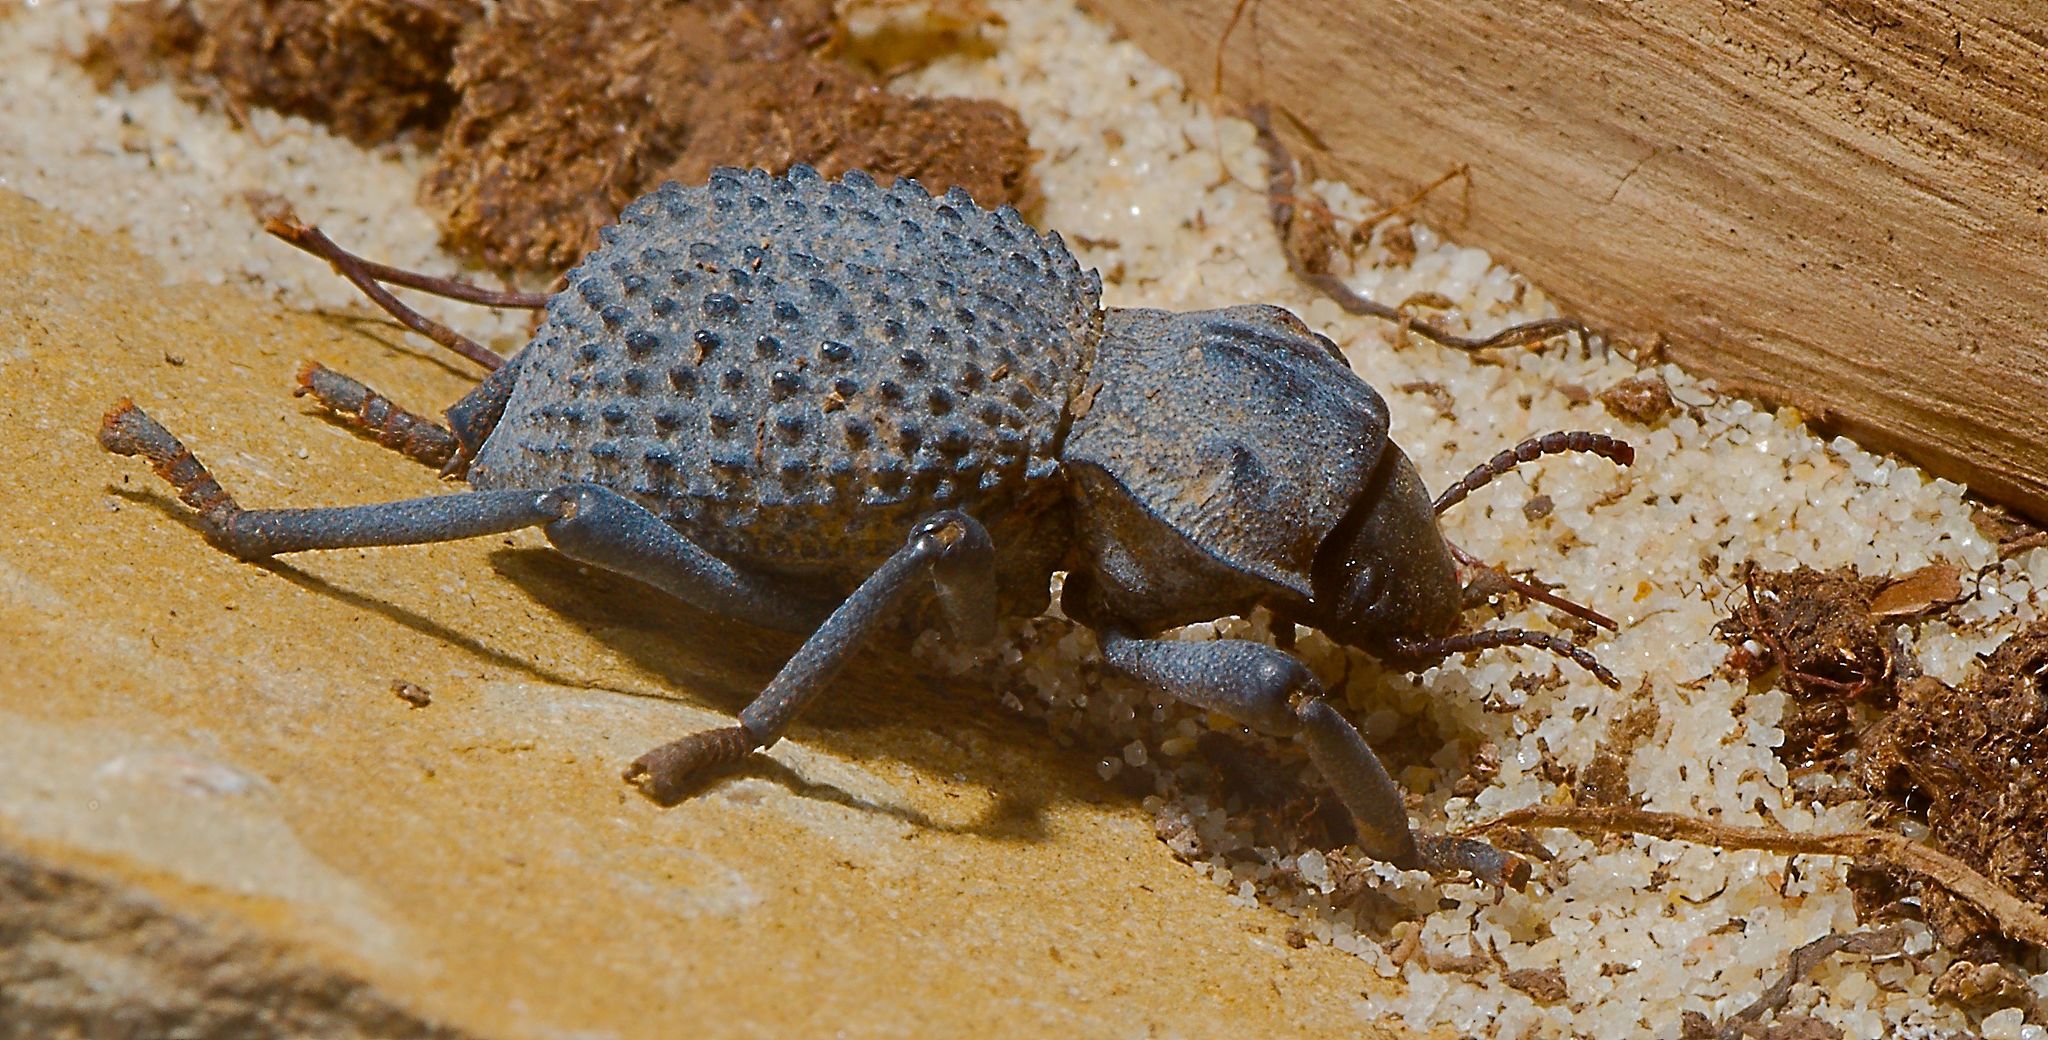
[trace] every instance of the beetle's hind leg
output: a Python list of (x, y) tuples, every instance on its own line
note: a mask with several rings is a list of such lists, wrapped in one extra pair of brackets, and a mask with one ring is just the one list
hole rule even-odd
[(1222, 713), (1274, 736), (1302, 735), (1312, 760), (1357, 823), (1359, 847), (1374, 857), (1401, 867), (1446, 872), (1467, 871), (1485, 881), (1519, 888), (1528, 876), (1529, 866), (1518, 858), (1475, 840), (1418, 834), (1411, 828), (1401, 792), (1357, 729), (1323, 698), (1322, 686), (1299, 660), (1268, 645), (1240, 640), (1197, 642), (1132, 638), (1109, 626), (1100, 631), (1105, 664), (1123, 675), (1162, 690), (1190, 705)]
[(142, 456), (198, 515), (199, 525), (209, 542), (240, 559), (255, 560), (295, 551), (439, 542), (507, 532), (556, 520), (561, 516), (559, 504), (545, 493), (525, 490), (483, 491), (349, 507), (259, 510), (243, 509), (182, 442), (131, 402), (124, 399), (104, 416), (98, 439), (105, 450), (119, 455)]
[(655, 749), (635, 760), (623, 774), (658, 802), (673, 802), (706, 768), (737, 760), (777, 742), (797, 715), (823, 690), (854, 650), (930, 579), (934, 586), (941, 615), (953, 636), (980, 646), (993, 636), (996, 613), (993, 546), (983, 526), (965, 513), (950, 511), (935, 515), (914, 527), (905, 545), (895, 552), (819, 625), (761, 693), (741, 712), (737, 726), (696, 733)]
[(536, 309), (546, 306), (547, 295), (486, 289), (457, 280), (422, 274), (370, 261), (343, 250), (316, 227), (302, 223), (288, 205), (281, 202), (260, 209), (266, 233), (324, 260), (373, 302), (405, 326), (493, 372), (505, 364), (504, 357), (414, 309), (393, 296), (383, 283), (388, 283), (485, 306)]

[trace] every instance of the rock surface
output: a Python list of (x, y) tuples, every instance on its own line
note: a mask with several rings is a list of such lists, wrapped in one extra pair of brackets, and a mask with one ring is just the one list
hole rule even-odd
[[(616, 775), (642, 749), (737, 711), (792, 643), (671, 605), (553, 557), (534, 533), (438, 546), (311, 554), (250, 566), (210, 549), (145, 466), (99, 452), (93, 433), (107, 405), (129, 394), (183, 437), (248, 506), (303, 506), (389, 499), (444, 491), (431, 473), (322, 419), (287, 393), (299, 362), (319, 359), (424, 412), (456, 398), (471, 375), (383, 322), (281, 311), (228, 290), (165, 285), (153, 263), (17, 196), (0, 191), (0, 415), (13, 443), (0, 482), (16, 509), (0, 552), (0, 1036), (385, 1036), (604, 1037), (801, 1035), (1234, 1035), (1360, 1030), (1381, 983), (1357, 959), (1325, 946), (1289, 949), (1281, 916), (1243, 908), (1169, 855), (1133, 798), (1097, 782), (1088, 762), (1000, 710), (991, 692), (926, 676), (898, 654), (871, 653), (771, 757), (669, 810), (640, 799)], [(392, 695), (399, 679), (431, 692), (423, 709)]]

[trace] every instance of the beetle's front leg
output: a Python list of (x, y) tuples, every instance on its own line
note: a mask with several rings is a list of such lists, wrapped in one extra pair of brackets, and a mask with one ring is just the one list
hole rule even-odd
[(1224, 714), (1277, 737), (1302, 734), (1315, 764), (1358, 824), (1360, 847), (1370, 855), (1397, 866), (1442, 872), (1464, 870), (1492, 883), (1518, 886), (1529, 871), (1525, 863), (1484, 843), (1465, 839), (1417, 835), (1410, 827), (1401, 792), (1357, 729), (1324, 699), (1321, 685), (1299, 660), (1270, 646), (1241, 640), (1193, 642), (1131, 638), (1111, 628), (1102, 631), (1102, 649), (1106, 664), (1121, 674), (1164, 690), (1185, 703)]

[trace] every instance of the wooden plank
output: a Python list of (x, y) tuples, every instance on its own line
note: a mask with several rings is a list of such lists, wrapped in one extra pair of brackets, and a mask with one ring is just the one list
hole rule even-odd
[[(1392, 200), (1462, 163), (1471, 166), (1470, 214), (1455, 190), (1424, 203), (1429, 221), (1513, 264), (1579, 317), (1633, 335), (1666, 334), (1670, 358), (1737, 391), (1799, 406), (1822, 426), (1899, 453), (2041, 518), (2048, 518), (2048, 113), (2048, 20), (2023, 0), (1819, 0), (1761, 5), (1688, 0), (1519, 4), (1501, 0), (1251, 0), (1228, 40), (1225, 93), (1281, 109), (1328, 149), (1317, 169)], [(1235, 0), (1093, 0), (1097, 9), (1206, 93)]]

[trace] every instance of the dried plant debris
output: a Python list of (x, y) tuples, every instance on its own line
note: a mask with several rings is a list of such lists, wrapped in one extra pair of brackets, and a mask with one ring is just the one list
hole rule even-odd
[(1560, 828), (1587, 835), (1640, 834), (1668, 840), (1692, 842), (1722, 849), (1752, 849), (1786, 854), (1842, 856), (1922, 878), (1986, 914), (2005, 935), (2048, 948), (2048, 916), (2039, 904), (2019, 898), (1956, 857), (1889, 831), (1863, 830), (1833, 833), (1800, 833), (1769, 827), (1724, 824), (1704, 818), (1640, 809), (1541, 805), (1514, 810), (1465, 832), (1475, 837), (1507, 828)]
[(1502, 978), (1508, 985), (1529, 995), (1540, 1004), (1555, 1004), (1569, 999), (1568, 983), (1561, 968), (1553, 967), (1510, 970), (1504, 973)]
[(394, 680), (391, 685), (393, 695), (415, 709), (429, 707), (433, 701), (431, 692), (415, 683), (403, 680)]
[(1884, 704), (1892, 701), (1896, 665), (1893, 644), (1872, 615), (1871, 603), (1888, 582), (1859, 576), (1853, 569), (1822, 572), (1803, 567), (1787, 572), (1765, 572), (1752, 567), (1747, 570), (1733, 613), (1716, 627), (1717, 636), (1734, 646), (1729, 665), (1739, 673), (1761, 678), (1775, 669), (1777, 683), (1791, 695), (1779, 758), (1795, 763), (1833, 762), (1853, 743), (1859, 704)]
[(1789, 1003), (1794, 988), (1835, 953), (1846, 952), (1878, 958), (1898, 955), (1904, 947), (1904, 934), (1892, 928), (1867, 932), (1832, 933), (1798, 948), (1790, 956), (1783, 974), (1752, 1003), (1717, 1025), (1696, 1010), (1685, 1013), (1680, 1035), (1687, 1040), (1737, 1040), (1744, 1037), (1760, 1037), (1769, 1040), (1821, 1040), (1843, 1036), (1841, 1030), (1809, 1015), (1777, 1015)]
[(134, 84), (164, 77), (195, 81), (218, 94), (231, 107), (263, 106), (320, 122), (362, 145), (379, 144), (409, 130), (438, 128), (457, 100), (448, 80), (452, 50), (462, 29), (482, 14), (481, 0), (147, 0), (118, 8), (106, 34), (90, 45), (84, 59), (103, 84), (117, 79)]
[(2002, 561), (2043, 546), (2048, 546), (2048, 527), (2018, 513), (2007, 507), (1988, 502), (1974, 501), (1971, 516), (1974, 527), (1997, 547), (1998, 558)]
[(2010, 965), (1996, 962), (1982, 963), (1957, 959), (1934, 982), (1930, 990), (1934, 996), (1963, 1005), (1984, 1008), (2025, 1007), (2037, 1005), (2040, 1001), (2033, 992), (2027, 978)]
[(1961, 573), (1956, 567), (1945, 564), (1932, 564), (1892, 579), (1873, 596), (1869, 609), (1873, 617), (1885, 620), (1911, 620), (1930, 616), (1958, 602), (1963, 596)]
[[(1437, 294), (1417, 294), (1395, 306), (1368, 298), (1354, 291), (1335, 271), (1334, 260), (1347, 240), (1337, 232), (1334, 216), (1323, 201), (1300, 190), (1300, 174), (1294, 157), (1273, 127), (1269, 109), (1259, 104), (1246, 113), (1266, 158), (1268, 218), (1281, 244), (1281, 250), (1295, 276), (1348, 313), (1396, 323), (1403, 334), (1411, 332), (1441, 346), (1470, 351), (1536, 345), (1556, 337), (1574, 335), (1587, 344), (1596, 334), (1577, 319), (1548, 318), (1514, 324), (1486, 336), (1462, 336), (1415, 317), (1412, 311), (1421, 308), (1451, 309), (1455, 303)], [(1463, 173), (1462, 168), (1442, 177), (1397, 210), (1418, 201), (1432, 189)], [(1391, 211), (1362, 220), (1359, 226), (1367, 229), (1396, 214)]]
[[(1931, 839), (1965, 865), (2035, 906), (2048, 904), (2048, 730), (2048, 623), (2039, 623), (2000, 644), (1966, 685), (1956, 689), (1928, 675), (1899, 680), (1891, 644), (1879, 624), (1929, 615), (1955, 602), (1962, 594), (1960, 574), (1953, 566), (1934, 564), (1892, 579), (1863, 578), (1852, 571), (1751, 572), (1734, 613), (1717, 630), (1754, 675), (1776, 666), (1779, 684), (1791, 694), (1781, 758), (1843, 769), (1864, 791), (1906, 813), (1925, 816)], [(1999, 927), (1977, 907), (1961, 906), (1866, 864), (1855, 882), (1866, 917), (1905, 912), (1925, 917), (1950, 949), (1997, 955), (1985, 942)]]
[(1792, 696), (1779, 757), (1794, 765), (1837, 762), (1856, 742), (1856, 733), (1895, 699), (1900, 669), (1889, 625), (1929, 617), (1961, 600), (1963, 593), (1960, 570), (1948, 564), (1932, 564), (1899, 576), (1872, 578), (1859, 575), (1853, 568), (1827, 572), (1803, 568), (1778, 573), (1746, 568), (1733, 612), (1716, 627), (1717, 636), (1734, 646), (1728, 661), (1732, 671), (1759, 679), (1775, 672), (1775, 682)]
[(814, 165), (830, 175), (861, 167), (884, 181), (913, 176), (935, 193), (960, 185), (984, 205), (1034, 205), (1027, 132), (1013, 111), (994, 102), (904, 97), (887, 91), (872, 71), (821, 57), (844, 37), (830, 0), (509, 0), (488, 6), (478, 0), (149, 0), (122, 7), (81, 59), (101, 83), (184, 80), (236, 110), (259, 105), (324, 123), (361, 144), (375, 145), (412, 130), (439, 134), (435, 165), (420, 189), (450, 245), (500, 268), (557, 272), (584, 256), (626, 203), (665, 180), (702, 181), (713, 167)]
[(2027, 900), (2048, 905), (2048, 622), (2039, 622), (2000, 645), (1967, 684), (1958, 690), (1925, 676), (1903, 686), (1896, 706), (1864, 734), (1860, 777), (1867, 788), (1925, 815), (1932, 838), (1944, 848)]

